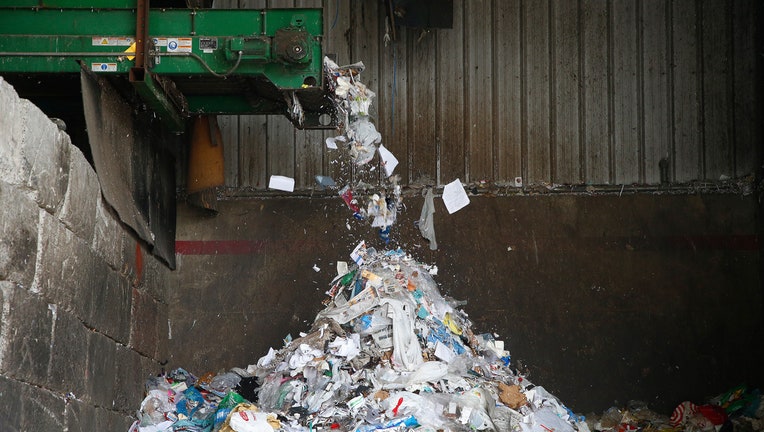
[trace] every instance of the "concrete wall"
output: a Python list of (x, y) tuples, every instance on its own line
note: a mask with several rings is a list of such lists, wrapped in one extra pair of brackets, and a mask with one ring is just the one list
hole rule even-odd
[(62, 431), (127, 430), (132, 421), (130, 416), (142, 401), (144, 379), (161, 368), (160, 362), (167, 358), (165, 343), (167, 323), (164, 285), (169, 271), (142, 250), (102, 200), (98, 178), (80, 151), (37, 107), (22, 98), (0, 76), (0, 284), (0, 431)]
[[(409, 196), (392, 233), (389, 248), (402, 247), (423, 262), (439, 266), (438, 282), (443, 293), (468, 302), (465, 308), (478, 332), (496, 332), (505, 341), (516, 367), (529, 372), (531, 381), (553, 392), (578, 413), (601, 412), (614, 405), (640, 399), (667, 415), (682, 400), (702, 401), (744, 382), (752, 386), (764, 386), (764, 372), (759, 363), (764, 354), (764, 313), (759, 202), (755, 194), (634, 194), (626, 190), (622, 195), (578, 195), (472, 196), (470, 205), (449, 216), (440, 198), (436, 198), (435, 226), (439, 249), (431, 252), (412, 224), (419, 216), (423, 199)], [(378, 249), (386, 247), (367, 223), (356, 221), (340, 198), (310, 198), (256, 199), (220, 202), (220, 213), (213, 217), (184, 206), (178, 209), (177, 270), (171, 280), (171, 363), (200, 373), (253, 364), (272, 347), (282, 347), (282, 338), (308, 330), (335, 275), (336, 260), (349, 261), (349, 252), (361, 239)]]

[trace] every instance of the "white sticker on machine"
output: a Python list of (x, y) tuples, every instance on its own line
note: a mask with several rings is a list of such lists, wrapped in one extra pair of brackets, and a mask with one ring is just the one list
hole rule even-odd
[(192, 38), (167, 38), (167, 52), (192, 52)]
[(129, 46), (134, 42), (132, 37), (94, 36), (91, 39), (92, 46)]
[(91, 63), (91, 71), (96, 72), (116, 72), (117, 70), (117, 63)]

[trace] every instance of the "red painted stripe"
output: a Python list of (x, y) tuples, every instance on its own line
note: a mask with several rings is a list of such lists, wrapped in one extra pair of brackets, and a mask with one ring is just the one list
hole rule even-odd
[(143, 265), (142, 250), (139, 242), (136, 241), (135, 257), (136, 277), (136, 281), (139, 285), (142, 281)]
[(265, 249), (265, 241), (231, 240), (212, 240), (208, 241), (180, 240), (175, 242), (175, 250), (176, 254), (185, 255), (237, 255), (252, 254), (260, 252)]

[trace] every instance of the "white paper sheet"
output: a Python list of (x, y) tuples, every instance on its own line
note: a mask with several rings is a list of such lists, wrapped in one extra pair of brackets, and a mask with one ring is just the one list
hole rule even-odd
[(337, 275), (339, 277), (343, 276), (349, 272), (349, 270), (348, 263), (344, 261), (339, 261), (336, 263)]
[(443, 192), (442, 199), (450, 215), (457, 211), (468, 205), (470, 202), (469, 198), (459, 179), (458, 178), (445, 186)]
[(337, 142), (346, 142), (347, 138), (343, 135), (339, 135), (341, 136), (331, 137), (327, 137), (325, 141), (327, 148), (332, 149), (338, 149)]
[(275, 175), (271, 175), (268, 188), (290, 192), (294, 192), (294, 188), (295, 180), (292, 178), (283, 176)]
[(355, 248), (351, 253), (351, 257), (355, 263), (359, 266), (363, 264), (366, 253), (366, 246), (364, 241), (361, 241)]
[(439, 340), (436, 344), (435, 351), (434, 353), (436, 357), (443, 361), (447, 363), (451, 362), (455, 356), (454, 351), (440, 341)]
[(387, 177), (391, 176), (394, 170), (399, 162), (395, 156), (387, 149), (381, 143), (378, 149), (381, 160), (386, 172)]

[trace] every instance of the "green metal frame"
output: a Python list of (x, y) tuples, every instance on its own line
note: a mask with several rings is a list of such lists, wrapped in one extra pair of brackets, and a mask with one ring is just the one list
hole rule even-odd
[[(323, 56), (322, 52), (323, 12), (318, 8), (256, 10), (192, 9), (149, 9), (147, 18), (148, 30), (147, 45), (139, 81), (131, 80), (142, 97), (164, 117), (168, 117), (175, 123), (172, 100), (155, 82), (158, 78), (203, 79), (208, 88), (203, 95), (185, 95), (185, 108), (192, 113), (228, 113), (232, 114), (271, 113), (277, 110), (273, 103), (256, 101), (239, 94), (216, 93), (213, 77), (221, 79), (233, 75), (267, 80), (282, 92), (314, 90), (320, 89), (323, 83)], [(103, 75), (128, 75), (137, 65), (129, 46), (142, 37), (136, 29), (141, 6), (139, 0), (92, 0), (87, 2), (74, 0), (8, 0), (0, 4), (0, 73), (79, 73), (82, 68)], [(297, 47), (278, 48), (284, 34), (298, 39)]]
[[(227, 58), (226, 53), (228, 45), (245, 37), (260, 37), (273, 38), (279, 28), (304, 28), (310, 36), (310, 58), (306, 64), (292, 65), (270, 59), (265, 61), (241, 62), (234, 72), (241, 75), (263, 75), (279, 89), (301, 89), (306, 80), (321, 83), (322, 61), (321, 39), (323, 25), (321, 9), (224, 10), (218, 9), (200, 10), (169, 9), (149, 11), (149, 35), (155, 45), (151, 72), (164, 75), (208, 75), (212, 71), (222, 75), (234, 66), (236, 60)], [(78, 61), (89, 63), (94, 73), (127, 73), (133, 64), (125, 52), (135, 38), (136, 11), (125, 9), (9, 9), (0, 9), (0, 72), (79, 72), (81, 67)], [(172, 53), (167, 44), (179, 40), (188, 42), (188, 49), (181, 47)], [(206, 50), (199, 47), (203, 44), (217, 44), (218, 49)]]

